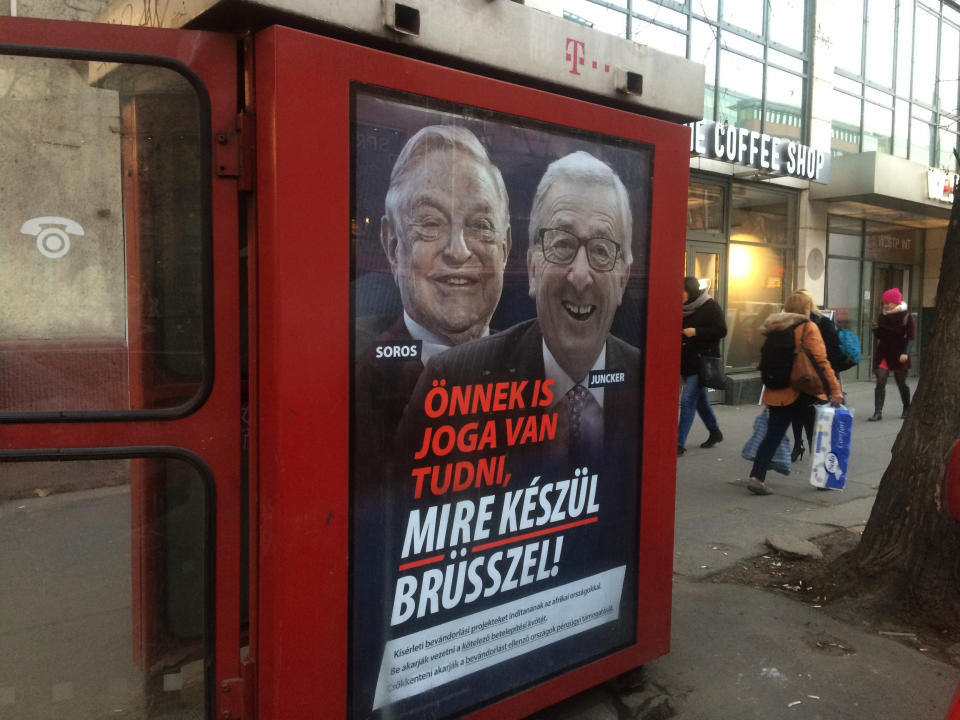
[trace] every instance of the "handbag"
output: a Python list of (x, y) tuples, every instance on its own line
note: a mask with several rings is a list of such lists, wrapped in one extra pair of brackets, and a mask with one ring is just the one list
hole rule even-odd
[[(769, 414), (766, 408), (754, 419), (753, 433), (744, 446), (741, 452), (743, 458), (750, 461), (755, 460), (761, 443), (766, 435), (768, 427)], [(779, 443), (768, 468), (783, 475), (791, 475), (791, 455), (790, 444), (785, 432)]]
[(714, 389), (725, 389), (725, 381), (724, 366), (722, 358), (705, 355), (699, 355), (698, 362), (698, 374), (699, 384), (703, 387)]
[(814, 397), (826, 393), (828, 385), (822, 369), (813, 357), (812, 352), (803, 343), (809, 323), (804, 325), (799, 345), (796, 349), (790, 379), (790, 385), (793, 389)]

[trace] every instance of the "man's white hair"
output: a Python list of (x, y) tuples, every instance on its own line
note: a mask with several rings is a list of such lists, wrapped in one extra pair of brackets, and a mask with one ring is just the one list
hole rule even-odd
[(447, 125), (434, 125), (424, 127), (416, 133), (406, 142), (393, 166), (385, 202), (386, 213), (396, 232), (400, 229), (398, 213), (407, 194), (411, 190), (406, 185), (406, 178), (430, 153), (442, 151), (459, 151), (471, 158), (487, 170), (492, 178), (500, 204), (503, 226), (496, 228), (500, 234), (504, 234), (509, 226), (509, 213), (508, 196), (501, 172), (491, 161), (485, 148), (475, 135), (469, 130), (461, 126)]
[(534, 249), (540, 224), (544, 200), (553, 184), (560, 179), (566, 179), (585, 184), (596, 184), (612, 186), (615, 191), (620, 212), (620, 222), (623, 238), (618, 238), (626, 265), (632, 265), (632, 215), (627, 190), (615, 171), (605, 163), (585, 151), (577, 151), (556, 160), (549, 165), (538, 185), (531, 209), (529, 225), (529, 247)]

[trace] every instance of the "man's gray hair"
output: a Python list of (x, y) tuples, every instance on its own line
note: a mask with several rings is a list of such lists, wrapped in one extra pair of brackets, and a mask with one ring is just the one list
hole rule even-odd
[(509, 200), (501, 172), (491, 161), (485, 148), (475, 135), (469, 130), (461, 126), (447, 125), (433, 125), (424, 127), (407, 140), (394, 164), (385, 201), (385, 211), (396, 232), (400, 228), (397, 214), (404, 198), (405, 190), (404, 184), (408, 174), (430, 153), (441, 151), (460, 151), (486, 168), (493, 180), (502, 209), (504, 227), (496, 229), (504, 234), (509, 226)]
[(540, 181), (535, 194), (530, 214), (529, 227), (529, 248), (534, 249), (540, 224), (543, 202), (553, 184), (560, 179), (566, 179), (585, 184), (596, 184), (613, 186), (616, 194), (620, 211), (620, 222), (624, 237), (617, 239), (621, 243), (624, 260), (628, 266), (632, 264), (632, 214), (627, 190), (615, 171), (605, 163), (585, 151), (577, 151), (558, 159), (550, 164)]

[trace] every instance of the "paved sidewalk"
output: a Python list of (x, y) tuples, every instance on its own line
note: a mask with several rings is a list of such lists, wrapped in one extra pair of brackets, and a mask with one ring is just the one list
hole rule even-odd
[[(725, 441), (710, 450), (697, 447), (708, 435), (698, 418), (683, 457), (678, 458), (672, 632), (671, 653), (643, 666), (644, 690), (600, 686), (536, 715), (540, 720), (665, 720), (737, 720), (793, 718), (800, 720), (890, 720), (943, 718), (960, 676), (960, 671), (889, 639), (831, 619), (821, 610), (758, 589), (710, 582), (710, 576), (743, 560), (768, 552), (763, 541), (773, 533), (811, 539), (841, 528), (860, 529), (866, 522), (894, 440), (901, 426), (899, 398), (889, 392), (884, 421), (866, 422), (873, 411), (873, 384), (847, 383), (848, 406), (855, 410), (852, 454), (846, 488), (843, 492), (818, 492), (808, 484), (809, 455), (796, 465), (790, 477), (768, 472), (767, 481), (774, 494), (762, 497), (750, 495), (744, 486), (751, 464), (739, 456), (760, 408), (753, 406), (715, 406)], [(822, 648), (844, 648), (833, 655)]]

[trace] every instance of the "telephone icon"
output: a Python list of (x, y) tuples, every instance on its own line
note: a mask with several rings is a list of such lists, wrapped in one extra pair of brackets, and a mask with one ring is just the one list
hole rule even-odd
[(26, 220), (20, 229), (20, 233), (36, 236), (36, 243), (38, 251), (45, 257), (52, 259), (57, 259), (66, 255), (69, 251), (71, 242), (70, 235), (83, 236), (84, 231), (80, 224), (70, 219), (56, 216), (42, 216)]

